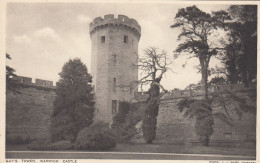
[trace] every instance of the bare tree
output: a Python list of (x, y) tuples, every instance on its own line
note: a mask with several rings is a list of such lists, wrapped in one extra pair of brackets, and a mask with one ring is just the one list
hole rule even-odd
[(159, 107), (159, 101), (160, 99), (167, 91), (160, 83), (163, 76), (169, 69), (170, 71), (169, 65), (172, 63), (168, 57), (166, 51), (162, 50), (161, 51), (155, 47), (151, 47), (144, 50), (144, 56), (141, 58), (139, 58), (138, 68), (141, 70), (144, 75), (140, 80), (135, 83), (141, 86), (141, 88), (145, 85), (150, 84), (150, 87), (148, 91), (149, 96), (148, 96), (144, 114), (143, 119), (143, 134), (145, 139), (147, 143), (153, 143), (151, 142), (155, 139), (156, 133), (156, 129), (157, 119)]

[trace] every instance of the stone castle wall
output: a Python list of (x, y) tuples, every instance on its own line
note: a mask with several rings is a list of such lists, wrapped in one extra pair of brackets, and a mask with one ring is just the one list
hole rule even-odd
[(20, 87), (17, 91), (19, 92), (6, 91), (6, 134), (9, 135), (21, 136), (24, 135), (28, 136), (32, 139), (46, 139), (50, 137), (50, 133), (51, 115), (53, 108), (53, 102), (55, 98), (55, 86), (53, 86), (53, 82), (45, 80), (37, 79), (35, 83), (32, 83), (32, 78), (22, 77), (15, 77), (15, 81), (16, 79), (20, 83)]
[[(7, 134), (22, 135), (27, 135), (35, 139), (46, 139), (50, 137), (50, 118), (53, 108), (53, 102), (55, 98), (55, 88), (51, 82), (44, 80), (36, 80), (38, 83), (32, 83), (31, 78), (19, 77), (16, 79), (19, 80), (21, 84), (20, 93), (16, 93), (7, 91), (6, 97), (6, 126)], [(157, 123), (157, 134), (155, 143), (162, 143), (183, 144), (196, 143), (197, 138), (194, 127), (195, 123), (194, 120), (183, 117), (183, 113), (179, 112), (176, 105), (178, 101), (186, 97), (192, 96), (196, 98), (201, 98), (201, 94), (199, 90), (189, 91), (191, 90), (180, 91), (172, 91), (163, 97), (160, 106)], [(256, 115), (249, 112), (243, 114), (240, 120), (235, 112), (230, 114), (234, 121), (234, 126), (230, 126), (223, 122), (215, 118), (214, 132), (210, 139), (212, 143), (227, 145), (234, 143), (237, 145), (240, 143), (249, 143), (248, 146), (254, 145), (256, 138)], [(224, 85), (218, 88), (211, 88), (209, 92), (216, 91), (216, 89), (221, 90), (229, 90), (236, 93), (236, 95), (247, 98), (252, 105), (256, 105), (252, 100), (251, 102), (249, 96), (255, 96), (256, 92), (256, 86), (251, 84), (249, 88), (245, 88), (243, 85), (237, 84), (239, 85)], [(145, 100), (145, 93), (136, 93), (136, 95), (141, 101)], [(215, 111), (222, 108), (219, 107), (215, 107)], [(218, 104), (213, 105), (217, 106)]]
[[(197, 143), (197, 137), (195, 131), (195, 121), (192, 119), (188, 119), (183, 116), (183, 113), (179, 112), (176, 105), (180, 99), (187, 97), (192, 97), (200, 99), (201, 97), (201, 92), (197, 90), (197, 93), (190, 94), (191, 90), (187, 91), (174, 91), (167, 95), (163, 97), (160, 106), (157, 122), (157, 134), (155, 142), (162, 143), (182, 144)], [(234, 100), (231, 105), (228, 103), (229, 110), (229, 114), (233, 121), (234, 126), (231, 126), (219, 119), (214, 118), (214, 131), (210, 139), (211, 145), (232, 146), (247, 146), (254, 147), (256, 142), (256, 114), (248, 111), (243, 113), (240, 118), (233, 108), (238, 106)], [(252, 100), (252, 96), (256, 97), (256, 85), (251, 85), (248, 89), (242, 84), (236, 84), (234, 85), (224, 85), (220, 87), (216, 88), (211, 88), (209, 92), (211, 93), (217, 89), (225, 91), (229, 90), (239, 96), (247, 99), (247, 103), (251, 106), (256, 106), (256, 101)], [(224, 112), (223, 107), (218, 103), (213, 103), (213, 113), (220, 112)]]

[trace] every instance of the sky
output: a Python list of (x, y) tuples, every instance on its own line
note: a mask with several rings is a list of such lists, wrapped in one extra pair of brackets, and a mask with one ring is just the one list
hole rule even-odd
[[(139, 56), (142, 56), (144, 49), (151, 46), (166, 50), (169, 57), (173, 59), (171, 67), (173, 71), (168, 71), (163, 78), (161, 83), (166, 89), (171, 90), (175, 88), (183, 89), (190, 84), (197, 83), (201, 80), (201, 75), (195, 67), (200, 62), (195, 58), (187, 60), (188, 56), (185, 55), (173, 60), (174, 51), (180, 42), (177, 41), (178, 35), (181, 31), (169, 28), (174, 22), (174, 18), (179, 8), (183, 8), (191, 5), (175, 4), (150, 4), (134, 3), (132, 4), (126, 3), (42, 3), (7, 3), (6, 26), (6, 52), (10, 54), (13, 60), (7, 60), (7, 64), (16, 70), (16, 74), (21, 76), (32, 77), (33, 81), (37, 78), (56, 82), (60, 79), (58, 73), (61, 72), (62, 66), (71, 58), (80, 58), (87, 67), (91, 74), (91, 42), (89, 34), (89, 25), (94, 18), (106, 15), (106, 14), (125, 15), (138, 21), (141, 27), (141, 37), (139, 43)], [(196, 5), (202, 10), (209, 13), (223, 9), (227, 9), (230, 5), (220, 5), (213, 4), (209, 5)], [(219, 60), (212, 59), (209, 66), (213, 67), (220, 64)]]

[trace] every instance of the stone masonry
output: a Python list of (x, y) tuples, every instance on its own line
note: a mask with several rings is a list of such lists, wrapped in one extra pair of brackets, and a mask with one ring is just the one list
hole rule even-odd
[(116, 19), (111, 13), (110, 15), (105, 15), (104, 18), (98, 17), (93, 20), (89, 25), (92, 44), (91, 51), (92, 51), (91, 58), (91, 65), (93, 80), (95, 91), (96, 112), (95, 119), (111, 123), (113, 115), (117, 112), (118, 101), (131, 101), (134, 97), (134, 95), (137, 91), (137, 87), (134, 87), (133, 83), (138, 80), (138, 68), (133, 65), (138, 63), (138, 44), (141, 34), (141, 28), (136, 20), (126, 17), (128, 16), (120, 15)]
[(12, 135), (21, 136), (26, 135), (33, 139), (46, 139), (50, 137), (50, 133), (51, 115), (53, 108), (53, 102), (55, 98), (55, 88), (52, 81), (49, 81), (38, 79), (37, 78), (35, 83), (32, 83), (32, 78), (22, 77), (16, 77), (15, 79), (20, 83), (20, 87), (17, 91), (19, 92), (6, 91), (6, 135)]
[[(179, 100), (183, 98), (190, 97), (200, 99), (202, 94), (200, 90), (195, 91), (187, 90), (182, 91), (173, 91), (168, 94), (164, 96), (161, 102), (157, 122), (157, 134), (155, 142), (159, 143), (186, 144), (193, 143), (197, 143), (197, 137), (195, 131), (195, 123), (194, 119), (188, 119), (183, 116), (183, 113), (179, 112), (176, 106)], [(236, 102), (232, 100), (231, 104), (227, 104), (229, 115), (233, 121), (233, 126), (228, 125), (218, 118), (214, 118), (214, 131), (210, 138), (210, 145), (225, 146), (240, 146), (255, 147), (256, 139), (256, 114), (249, 111), (243, 112), (241, 117), (234, 111), (234, 107), (238, 107)], [(252, 98), (256, 97), (256, 86), (253, 82), (249, 87), (245, 87), (243, 84), (223, 85), (220, 87), (212, 87), (208, 89), (210, 94), (216, 91), (226, 92), (227, 90), (234, 93), (239, 97), (247, 99), (246, 102), (251, 106), (256, 107), (256, 102)], [(212, 104), (213, 106), (213, 113), (220, 112), (225, 112), (222, 106), (217, 102), (216, 102)], [(225, 96), (225, 92), (223, 95)]]

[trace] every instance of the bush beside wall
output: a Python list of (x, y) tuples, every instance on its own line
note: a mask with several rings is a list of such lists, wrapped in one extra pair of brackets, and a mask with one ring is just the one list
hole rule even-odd
[(114, 134), (109, 127), (110, 126), (106, 123), (102, 122), (98, 122), (88, 127), (87, 127), (83, 129), (78, 133), (75, 144), (76, 149), (85, 150), (107, 150), (112, 149), (116, 147), (116, 139)]
[(113, 122), (111, 126), (112, 130), (114, 133), (116, 137), (116, 141), (119, 143), (129, 143), (133, 137), (137, 134), (137, 130), (135, 127), (136, 124), (142, 120), (143, 111), (140, 103), (134, 103), (130, 104), (129, 102), (120, 102), (119, 105), (119, 110), (117, 114), (113, 117)]
[(23, 135), (9, 134), (11, 135), (7, 135), (6, 138), (6, 143), (9, 145), (26, 144), (27, 144), (31, 142), (33, 140), (27, 135)]

